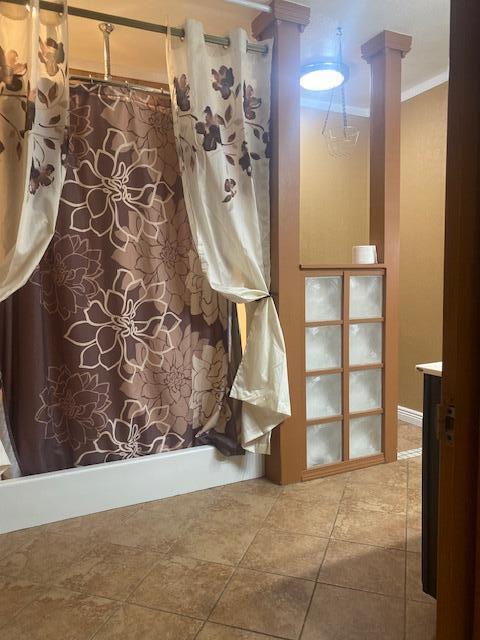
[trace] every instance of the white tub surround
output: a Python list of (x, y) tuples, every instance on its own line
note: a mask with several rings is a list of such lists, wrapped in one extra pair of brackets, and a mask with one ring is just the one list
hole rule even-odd
[(128, 460), (99, 464), (8, 480), (0, 482), (0, 534), (79, 516), (154, 500), (260, 477), (264, 475), (263, 456), (249, 453), (243, 456), (224, 457), (213, 447), (207, 445)]

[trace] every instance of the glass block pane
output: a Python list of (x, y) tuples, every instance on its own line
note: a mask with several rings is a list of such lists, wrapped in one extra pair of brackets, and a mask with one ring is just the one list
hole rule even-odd
[(356, 324), (351, 324), (349, 328), (349, 359), (350, 365), (377, 364), (382, 363), (382, 323), (360, 323)]
[(350, 318), (374, 318), (383, 316), (383, 276), (351, 276), (350, 281)]
[(320, 277), (307, 277), (305, 280), (305, 316), (306, 322), (325, 321), (337, 320), (341, 319), (342, 293), (342, 276), (322, 276)]
[(358, 412), (381, 408), (382, 404), (382, 373), (381, 369), (369, 369), (371, 370), (351, 371), (349, 381), (349, 404), (350, 412)]
[(307, 468), (317, 467), (316, 466), (338, 462), (342, 460), (342, 421), (316, 425), (307, 426)]
[(317, 376), (307, 376), (306, 385), (306, 414), (308, 420), (339, 415), (341, 414), (341, 374), (329, 374)]
[(382, 415), (374, 415), (350, 419), (349, 428), (350, 436), (349, 434), (350, 457), (351, 459), (380, 453), (382, 446)]
[(306, 370), (309, 371), (341, 367), (341, 352), (342, 348), (341, 341), (341, 327), (338, 325), (327, 326), (309, 327), (305, 329), (306, 365)]

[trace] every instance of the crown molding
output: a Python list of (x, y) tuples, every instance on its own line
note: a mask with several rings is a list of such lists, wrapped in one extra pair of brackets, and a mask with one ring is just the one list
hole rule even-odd
[(421, 83), (419, 83), (403, 91), (402, 90), (401, 98), (402, 102), (403, 102), (440, 85), (448, 81), (449, 77), (449, 72), (448, 67), (446, 70), (437, 75), (432, 77)]
[[(401, 101), (404, 102), (449, 81), (449, 69), (446, 70), (432, 77), (401, 92)], [(329, 101), (322, 100), (301, 96), (301, 106), (322, 111), (328, 111)], [(360, 107), (353, 105), (347, 105), (346, 110), (347, 114), (352, 115), (369, 118), (370, 116), (370, 109), (366, 107)], [(332, 104), (331, 111), (338, 113), (342, 113), (342, 106), (339, 104)]]
[[(309, 108), (322, 111), (328, 111), (329, 105), (329, 101), (319, 100), (315, 98), (303, 97), (302, 95), (300, 103), (302, 108)], [(367, 108), (358, 107), (350, 105), (346, 105), (346, 114), (364, 117), (368, 118), (370, 114), (370, 110)], [(330, 111), (337, 113), (342, 113), (342, 104), (331, 104)]]

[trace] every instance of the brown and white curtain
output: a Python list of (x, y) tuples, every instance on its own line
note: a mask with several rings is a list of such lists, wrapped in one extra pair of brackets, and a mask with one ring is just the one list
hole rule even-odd
[(70, 122), (66, 180), (63, 188), (55, 233), (42, 260), (25, 285), (0, 305), (0, 364), (7, 420), (23, 474), (32, 474), (76, 466), (122, 460), (211, 443), (227, 455), (240, 453), (237, 413), (240, 402), (228, 398), (236, 363), (234, 349), (238, 332), (227, 333), (227, 301), (210, 287), (202, 272), (186, 214), (169, 102), (159, 95), (86, 83), (70, 88)]
[(167, 38), (167, 50), (177, 146), (180, 159), (187, 212), (202, 268), (212, 288), (234, 302), (247, 304), (248, 330), (247, 345), (230, 395), (242, 401), (242, 445), (247, 450), (258, 453), (269, 453), (270, 431), (291, 413), (284, 340), (274, 302), (269, 294), (270, 276), (269, 186), (271, 41), (266, 55), (247, 52), (247, 34), (242, 28), (231, 32), (229, 48), (205, 43), (202, 24), (190, 19), (185, 25), (185, 39)]
[[(67, 54), (67, 2), (59, 2), (60, 13), (39, 11), (39, 0), (31, 0), (27, 5), (17, 6), (0, 2), (0, 188), (2, 195), (0, 199), (0, 300), (5, 299), (25, 283), (38, 263), (53, 235), (65, 170), (63, 165), (65, 132), (68, 107)], [(0, 396), (0, 467), (11, 463), (9, 474), (18, 475), (18, 468), (13, 449), (3, 418), (3, 407)]]

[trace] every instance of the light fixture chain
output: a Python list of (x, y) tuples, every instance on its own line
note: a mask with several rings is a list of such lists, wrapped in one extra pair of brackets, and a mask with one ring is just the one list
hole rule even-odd
[(346, 107), (345, 90), (344, 85), (342, 85), (341, 89), (342, 111), (343, 119), (344, 133), (346, 137), (346, 133), (348, 125)]
[(333, 99), (334, 93), (334, 89), (332, 89), (330, 95), (330, 97), (328, 109), (325, 117), (323, 126), (322, 131), (322, 135), (325, 135), (326, 130), (332, 106)]

